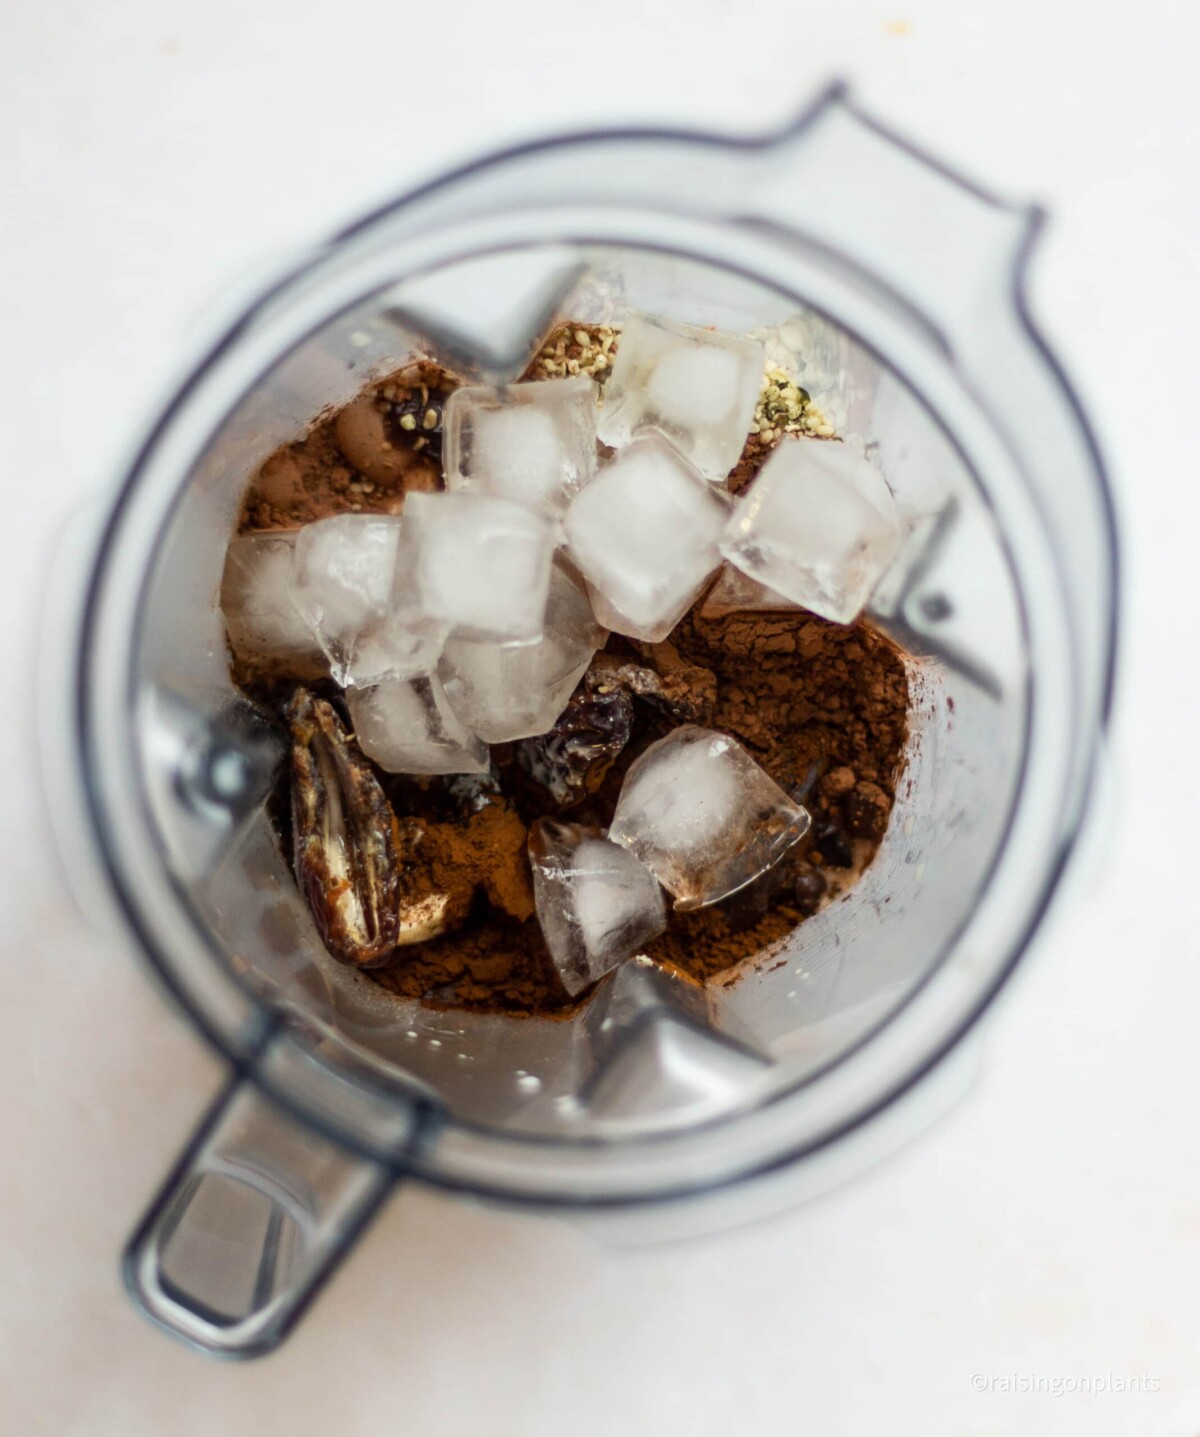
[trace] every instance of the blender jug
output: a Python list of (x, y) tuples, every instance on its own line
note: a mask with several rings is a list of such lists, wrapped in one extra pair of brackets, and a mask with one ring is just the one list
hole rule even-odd
[[(132, 1238), (124, 1267), (132, 1296), (155, 1321), (206, 1351), (244, 1356), (276, 1345), (395, 1181), (413, 1178), (501, 1202), (562, 1213), (663, 1214), (668, 1231), (744, 1214), (783, 1175), (795, 1193), (831, 1154), (869, 1153), (871, 1136), (966, 1034), (1020, 956), (1057, 885), (1095, 778), (1109, 703), (1115, 620), (1115, 542), (1108, 492), (1083, 416), (1024, 311), (1021, 277), (1041, 217), (988, 196), (890, 136), (834, 87), (785, 132), (754, 142), (665, 133), (602, 134), (532, 145), (460, 170), (396, 202), (297, 262), (223, 329), (162, 411), (130, 466), (88, 565), (75, 621), (56, 811), (75, 801), (73, 872), (92, 863), (95, 886), (179, 1006), (229, 1062), (232, 1077)], [(879, 853), (856, 886), (773, 948), (700, 991), (645, 962), (626, 963), (567, 1021), (439, 1010), (395, 997), (328, 957), (263, 810), (284, 747), (278, 733), (232, 685), (217, 593), (246, 478), (266, 456), (375, 377), (425, 353), (490, 383), (516, 378), (556, 318), (617, 322), (634, 309), (758, 337), (793, 370), (847, 443), (876, 458), (907, 522), (908, 539), (873, 599), (870, 617), (906, 650), (911, 692), (907, 766)]]

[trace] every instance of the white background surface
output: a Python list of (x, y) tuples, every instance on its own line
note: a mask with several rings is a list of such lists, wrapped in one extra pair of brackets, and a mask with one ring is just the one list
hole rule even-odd
[[(837, 10), (771, 0), (459, 6), (218, 0), (173, 7), (145, 0), (8, 2), (0, 12), (0, 407), (6, 520), (0, 526), (0, 669), (10, 676), (0, 721), (7, 771), (0, 816), (4, 932), (0, 987), (0, 1060), (6, 1153), (0, 1191), (0, 1432), (125, 1437), (147, 1434), (507, 1434), (980, 1433), (1195, 1434), (1200, 1428), (1199, 956), (1195, 939), (1196, 698), (1197, 439), (1199, 9), (1192, 3), (911, 3)], [(1091, 408), (1112, 461), (1126, 522), (1128, 603), (1117, 762), (1120, 805), (1105, 872), (1056, 923), (989, 1026), (983, 1070), (970, 1097), (921, 1142), (853, 1186), (784, 1219), (687, 1246), (614, 1254), (564, 1228), (498, 1216), (414, 1190), (393, 1202), (284, 1351), (258, 1365), (214, 1367), (155, 1334), (133, 1313), (117, 1285), (118, 1246), (219, 1078), (217, 1063), (151, 993), (128, 950), (99, 944), (70, 914), (52, 875), (32, 765), (26, 703), (34, 611), (55, 529), (84, 496), (104, 485), (209, 300), (240, 273), (454, 159), (543, 128), (651, 119), (748, 130), (778, 123), (832, 73), (847, 75), (874, 111), (1000, 190), (1048, 201), (1056, 219), (1035, 266), (1036, 308)], [(1063, 1383), (1108, 1375), (1157, 1379), (1150, 1395), (976, 1391), (1013, 1375)]]

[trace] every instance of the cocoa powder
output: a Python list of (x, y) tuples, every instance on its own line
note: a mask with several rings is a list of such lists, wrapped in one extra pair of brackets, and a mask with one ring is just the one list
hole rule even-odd
[(425, 851), (422, 862), (434, 887), (442, 891), (464, 890), (472, 896), (482, 891), (491, 909), (522, 922), (531, 918), (535, 910), (526, 847), (527, 829), (511, 806), (493, 803), (458, 823), (436, 821), (423, 823)]
[[(440, 421), (442, 403), (459, 381), (442, 367), (429, 361), (418, 361), (376, 383), (342, 409), (319, 416), (304, 439), (282, 446), (261, 465), (246, 488), (239, 521), (239, 532), (289, 529), (342, 513), (400, 513), (406, 491), (441, 488)], [(437, 426), (422, 430), (423, 415), (433, 410)], [(412, 431), (403, 427), (411, 409)]]

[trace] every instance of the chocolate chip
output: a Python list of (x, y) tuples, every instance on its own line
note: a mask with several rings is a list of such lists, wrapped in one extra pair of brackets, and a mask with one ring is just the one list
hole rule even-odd
[(802, 781), (792, 786), (789, 791), (790, 797), (796, 802), (802, 805), (808, 805), (811, 800), (818, 783), (828, 767), (828, 758), (817, 758), (809, 767)]

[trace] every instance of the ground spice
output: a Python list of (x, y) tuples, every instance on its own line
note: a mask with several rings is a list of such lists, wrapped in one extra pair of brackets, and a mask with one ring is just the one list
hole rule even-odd
[(491, 909), (522, 922), (531, 918), (535, 910), (526, 849), (527, 829), (515, 810), (502, 802), (488, 805), (459, 823), (440, 821), (423, 821), (423, 864), (434, 888), (443, 891), (464, 890), (473, 897), (482, 890)]
[[(606, 649), (613, 663), (636, 663), (657, 670), (666, 696), (695, 705), (707, 724), (735, 736), (774, 779), (811, 809), (813, 829), (766, 878), (715, 907), (669, 916), (668, 931), (645, 949), (648, 955), (703, 981), (731, 968), (789, 933), (823, 902), (849, 887), (872, 857), (886, 826), (903, 761), (909, 689), (903, 656), (888, 639), (865, 624), (839, 626), (802, 611), (735, 612), (705, 617), (701, 599), (664, 644), (648, 645), (613, 636)], [(451, 894), (457, 931), (397, 950), (394, 959), (368, 975), (389, 991), (433, 1004), (515, 1014), (566, 1014), (576, 1005), (559, 983), (535, 918), (525, 845), (527, 826), (548, 811), (547, 795), (517, 765), (514, 744), (492, 749), (504, 798), (483, 794), (465, 809), (448, 802), (446, 782), (418, 783), (381, 774), (402, 828), (421, 856), (414, 883)], [(249, 484), (240, 522), (243, 530), (290, 528), (339, 512), (399, 512), (407, 489), (439, 487), (440, 406), (457, 381), (438, 366), (421, 363), (386, 378), (337, 414), (323, 415), (306, 438), (273, 454)], [(829, 439), (831, 430), (807, 396), (770, 375), (752, 433), (729, 488), (744, 488), (776, 443)], [(637, 756), (681, 720), (637, 697), (632, 736), (597, 792), (567, 815), (573, 820), (608, 827), (625, 772)], [(619, 337), (606, 327), (566, 325), (548, 339), (528, 375), (605, 371)], [(278, 704), (285, 690), (239, 675), (263, 702)]]

